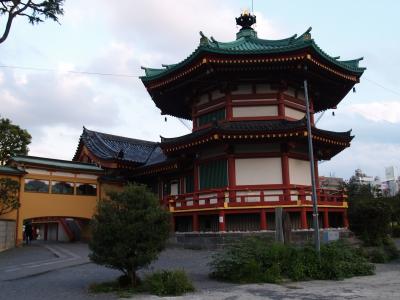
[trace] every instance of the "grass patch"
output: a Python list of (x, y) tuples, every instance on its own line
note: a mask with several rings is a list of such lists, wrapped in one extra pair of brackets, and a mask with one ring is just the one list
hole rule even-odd
[(374, 274), (374, 267), (362, 254), (359, 250), (354, 248), (343, 242), (336, 242), (321, 246), (321, 259), (319, 260), (315, 250), (312, 246), (300, 247), (290, 246), (278, 243), (268, 243), (257, 238), (247, 238), (237, 242), (228, 247), (225, 251), (214, 256), (210, 265), (212, 270), (211, 277), (221, 280), (238, 283), (277, 283), (283, 280), (288, 279), (295, 281), (315, 279), (341, 279), (355, 276), (368, 275)]
[(183, 270), (167, 271), (162, 271), (156, 272), (145, 277), (142, 288), (146, 291), (159, 296), (179, 296), (184, 294), (188, 292), (192, 292), (195, 290), (193, 285)]
[(175, 270), (171, 271), (163, 270), (147, 275), (137, 288), (132, 288), (125, 276), (121, 276), (115, 281), (91, 284), (89, 287), (89, 292), (94, 294), (101, 293), (115, 293), (122, 298), (126, 298), (138, 293), (148, 293), (160, 296), (178, 296), (195, 290), (191, 281), (183, 270)]

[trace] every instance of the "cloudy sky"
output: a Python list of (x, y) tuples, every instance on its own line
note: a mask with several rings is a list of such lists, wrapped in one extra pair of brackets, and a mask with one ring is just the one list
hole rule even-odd
[[(176, 63), (190, 54), (198, 44), (200, 30), (218, 40), (229, 41), (233, 40), (238, 29), (233, 18), (245, 8), (251, 7), (251, 0), (148, 0), (144, 1), (128, 0), (109, 1), (103, 0), (67, 0), (65, 4), (65, 14), (60, 21), (61, 25), (50, 21), (33, 27), (23, 19), (17, 19), (7, 41), (0, 46), (0, 116), (9, 118), (29, 131), (34, 138), (30, 148), (30, 155), (67, 159), (71, 159), (75, 151), (83, 126), (95, 130), (136, 138), (158, 141), (160, 136), (171, 137), (190, 132), (179, 120), (169, 117), (167, 123), (153, 103), (137, 76), (144, 74), (139, 66), (159, 67), (163, 63)], [(304, 32), (309, 26), (313, 27), (312, 36), (327, 53), (347, 59), (363, 56), (362, 64), (367, 70), (356, 88), (358, 92), (348, 94), (334, 114), (329, 110), (318, 124), (320, 128), (339, 131), (351, 130), (355, 136), (351, 147), (331, 160), (320, 164), (320, 174), (350, 177), (356, 168), (362, 168), (367, 174), (384, 176), (384, 167), (392, 165), (400, 167), (400, 78), (399, 74), (400, 58), (399, 20), (400, 2), (385, 0), (378, 1), (346, 0), (325, 1), (311, 0), (298, 1), (290, 0), (268, 1), (254, 0), (254, 10), (257, 17), (257, 29), (260, 38), (279, 39)], [(131, 76), (97, 76), (71, 73), (66, 71), (82, 71), (117, 74)], [(12, 68), (8, 66), (51, 69), (55, 71), (44, 71)], [(5, 20), (0, 20), (2, 28)]]

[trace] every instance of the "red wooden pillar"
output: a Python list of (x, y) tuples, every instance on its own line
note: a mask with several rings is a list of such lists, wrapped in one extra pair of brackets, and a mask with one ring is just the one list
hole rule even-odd
[(287, 145), (282, 145), (281, 150), (282, 155), (281, 157), (282, 177), (282, 181), (284, 189), (284, 200), (286, 201), (290, 201), (290, 192), (289, 188), (290, 186), (289, 167), (289, 160), (287, 150)]
[(199, 218), (197, 213), (193, 213), (192, 220), (192, 230), (195, 232), (199, 232)]
[(307, 218), (307, 212), (305, 208), (301, 208), (301, 225), (302, 229), (308, 229)]
[(225, 222), (225, 212), (221, 210), (219, 213), (219, 231), (222, 232), (226, 231)]
[(194, 164), (194, 169), (193, 167), (194, 172), (193, 177), (194, 175), (194, 191), (197, 192), (199, 191), (199, 167), (198, 162), (195, 161)]
[(349, 226), (348, 217), (347, 210), (348, 209), (344, 210), (343, 215), (343, 226), (346, 228), (350, 227)]
[(228, 156), (228, 174), (229, 188), (234, 188), (236, 184), (235, 163), (235, 159), (233, 155), (231, 154), (229, 155)]
[(260, 230), (265, 230), (269, 229), (267, 227), (266, 210), (265, 209), (261, 209), (260, 214)]
[(282, 118), (286, 117), (285, 116), (285, 112), (284, 99), (284, 95), (282, 90), (280, 90), (278, 96), (278, 116)]
[(226, 119), (228, 120), (232, 120), (233, 116), (232, 100), (231, 93), (232, 92), (228, 91), (226, 93)]
[(323, 221), (323, 228), (329, 228), (330, 224), (329, 226), (329, 215), (328, 210), (326, 207), (324, 210), (323, 218), (324, 216)]

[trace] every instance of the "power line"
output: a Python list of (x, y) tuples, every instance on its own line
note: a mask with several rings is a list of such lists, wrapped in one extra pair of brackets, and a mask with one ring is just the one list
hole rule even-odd
[(392, 93), (400, 96), (400, 92), (392, 89), (390, 88), (388, 88), (377, 82), (367, 78), (363, 78), (367, 81), (383, 89)]
[[(107, 73), (96, 72), (86, 71), (81, 71), (68, 70), (64, 71), (60, 71), (64, 73), (77, 74), (89, 75), (102, 76), (123, 77), (132, 78), (137, 78), (141, 76), (137, 75), (129, 74)], [(48, 68), (33, 67), (19, 66), (4, 65), (0, 65), (0, 68), (18, 69), (25, 70), (39, 71), (46, 72), (60, 72), (59, 70)]]
[[(88, 71), (81, 71), (67, 70), (65, 71), (61, 71), (62, 73), (77, 74), (87, 75), (100, 76), (120, 77), (131, 78), (138, 78), (142, 75), (129, 74), (113, 73), (98, 72)], [(60, 70), (50, 68), (34, 67), (23, 66), (5, 65), (0, 65), (0, 68), (16, 69), (25, 70), (37, 71), (46, 72), (51, 72), (53, 73), (60, 72)], [(387, 91), (400, 96), (400, 92), (390, 88), (386, 87), (383, 85), (375, 81), (365, 77), (363, 77), (365, 80)]]

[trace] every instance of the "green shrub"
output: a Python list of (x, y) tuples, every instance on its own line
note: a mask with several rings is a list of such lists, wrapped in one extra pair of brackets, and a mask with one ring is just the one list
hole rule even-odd
[(384, 250), (383, 247), (376, 247), (369, 251), (369, 258), (371, 262), (376, 263), (384, 263), (388, 261), (389, 259)]
[(193, 292), (194, 288), (192, 283), (183, 270), (178, 270), (170, 271), (165, 270), (156, 272), (145, 277), (142, 287), (143, 290), (159, 296), (178, 296), (188, 292)]
[(277, 243), (268, 243), (256, 238), (246, 238), (228, 247), (225, 251), (214, 256), (210, 265), (212, 271), (210, 276), (220, 280), (241, 283), (255, 283), (262, 282), (275, 283), (287, 278), (295, 281), (313, 279), (340, 279), (354, 276), (369, 275), (374, 274), (374, 266), (370, 264), (360, 251), (342, 242), (337, 242), (321, 246), (321, 260), (312, 246), (306, 246), (302, 248), (285, 245)]
[(392, 237), (398, 237), (396, 238), (400, 237), (400, 226), (398, 223), (396, 226), (395, 224), (392, 228)]
[(387, 256), (389, 261), (392, 260), (399, 258), (400, 256), (399, 250), (398, 250), (394, 241), (392, 240), (394, 239), (386, 239), (383, 246), (384, 251)]
[(378, 246), (383, 244), (383, 240), (387, 237), (390, 232), (390, 226), (393, 210), (392, 206), (383, 198), (374, 199), (353, 198), (349, 200), (349, 208), (348, 212), (349, 216), (350, 228), (367, 246)]

